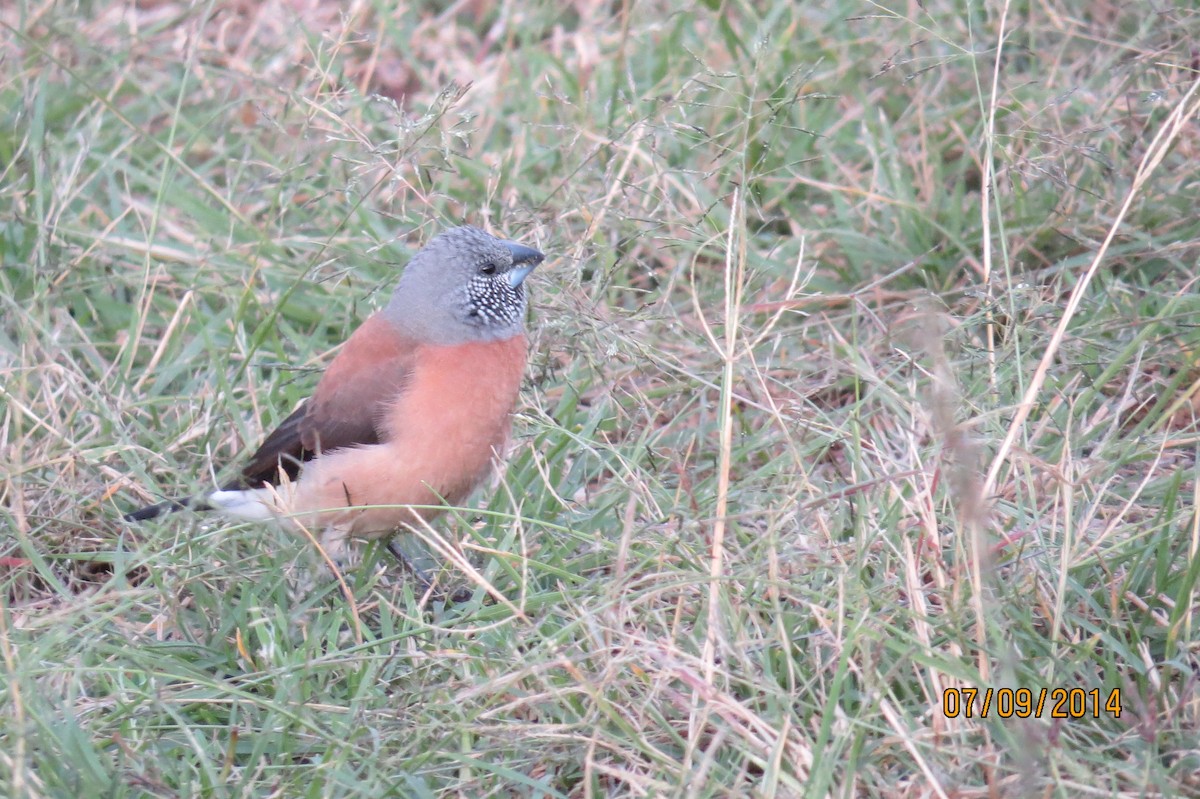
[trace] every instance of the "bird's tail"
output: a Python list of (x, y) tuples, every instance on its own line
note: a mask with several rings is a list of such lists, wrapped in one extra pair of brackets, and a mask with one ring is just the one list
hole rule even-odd
[(146, 506), (124, 515), (124, 520), (132, 522), (139, 522), (155, 518), (161, 515), (175, 512), (189, 508), (197, 510), (206, 510), (212, 508), (204, 498), (192, 497), (178, 500), (169, 500)]
[(247, 481), (240, 476), (225, 483), (218, 492), (210, 495), (205, 495), (173, 500), (167, 500), (140, 508), (124, 515), (125, 521), (138, 522), (155, 518), (162, 515), (188, 509), (199, 511), (213, 510), (224, 507), (220, 503), (214, 504), (212, 497), (227, 492), (238, 491), (247, 487)]

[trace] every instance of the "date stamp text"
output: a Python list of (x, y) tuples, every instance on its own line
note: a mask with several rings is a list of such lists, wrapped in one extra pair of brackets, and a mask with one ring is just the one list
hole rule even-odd
[(948, 718), (987, 718), (991, 716), (1002, 718), (1036, 718), (1069, 719), (1098, 718), (1103, 714), (1120, 719), (1121, 711), (1120, 687), (1104, 693), (1099, 689), (1085, 690), (1081, 688), (1042, 688), (1038, 689), (1018, 688), (966, 688), (946, 688), (942, 694), (942, 712)]

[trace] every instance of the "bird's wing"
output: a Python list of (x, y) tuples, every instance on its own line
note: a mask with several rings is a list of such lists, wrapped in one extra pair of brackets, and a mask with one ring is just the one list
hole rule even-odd
[(376, 313), (356, 330), (327, 369), (311, 397), (299, 407), (267, 437), (243, 470), (237, 486), (280, 483), (280, 469), (292, 480), (298, 475), (301, 464), (321, 452), (349, 446), (380, 443), (381, 423), (388, 408), (403, 390), (411, 374), (418, 346)]

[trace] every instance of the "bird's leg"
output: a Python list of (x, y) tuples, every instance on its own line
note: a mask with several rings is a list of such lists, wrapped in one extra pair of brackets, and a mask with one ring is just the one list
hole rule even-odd
[(327, 557), (336, 565), (339, 570), (349, 564), (351, 552), (351, 548), (348, 539), (348, 532), (334, 524), (327, 524), (321, 533), (318, 542)]
[(472, 595), (472, 591), (468, 588), (461, 588), (448, 596), (445, 591), (437, 586), (427, 571), (405, 552), (398, 542), (395, 535), (388, 539), (387, 548), (402, 566), (407, 571), (416, 579), (424, 592), (428, 593), (436, 599), (447, 599), (452, 602), (459, 603), (468, 601)]

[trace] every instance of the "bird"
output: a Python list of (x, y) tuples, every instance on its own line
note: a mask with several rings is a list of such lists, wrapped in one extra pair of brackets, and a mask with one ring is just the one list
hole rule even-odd
[(526, 278), (546, 257), (537, 249), (496, 237), (474, 226), (447, 229), (430, 240), (407, 264), (388, 303), (354, 330), (320, 378), (314, 390), (249, 456), (237, 477), (204, 497), (160, 502), (124, 515), (134, 523), (184, 508), (213, 509), (236, 520), (278, 520), (286, 526), (312, 530), (328, 550), (343, 554), (348, 538), (382, 538), (408, 525), (430, 521), (448, 506), (461, 504), (489, 473), (511, 434), (511, 418), (528, 360)]

